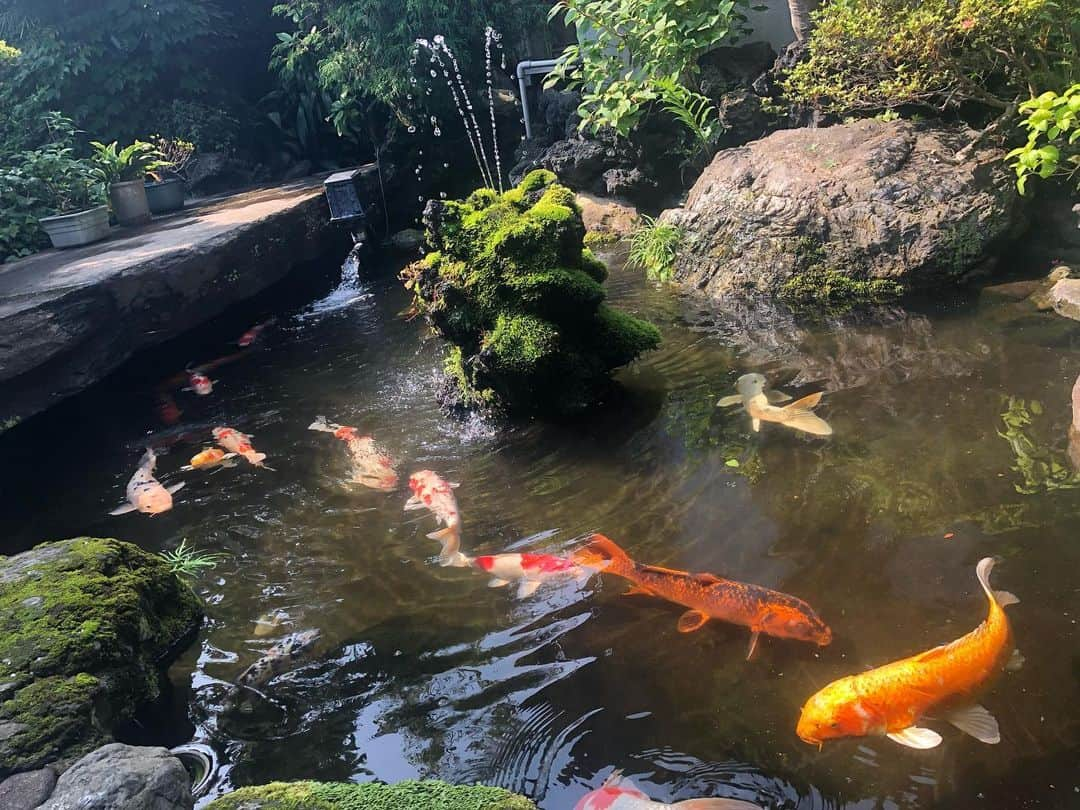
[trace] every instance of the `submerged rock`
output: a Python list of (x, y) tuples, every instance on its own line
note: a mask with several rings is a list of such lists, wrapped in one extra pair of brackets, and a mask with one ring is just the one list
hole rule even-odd
[(371, 783), (364, 784), (304, 782), (285, 783), (281, 782), (241, 789), (211, 803), (205, 810), (344, 810), (348, 808), (369, 808), (383, 810), (499, 810), (535, 810), (536, 806), (532, 801), (503, 789), (479, 785), (471, 786), (456, 786), (433, 780), (405, 781), (390, 785)]
[(117, 725), (132, 719), (138, 707), (158, 697), (161, 668), (201, 620), (202, 610), (197, 597), (159, 558), (131, 544), (111, 539), (80, 538), (45, 544), (0, 562), (0, 690), (0, 778), (81, 755), (110, 740)]
[(113, 742), (87, 754), (61, 775), (49, 800), (39, 810), (190, 810), (193, 806), (190, 779), (182, 763), (162, 747), (136, 747)]
[(1021, 222), (1019, 199), (1001, 151), (989, 148), (977, 149), (970, 158), (958, 162), (953, 156), (971, 139), (960, 132), (930, 129), (904, 121), (886, 122), (868, 120), (821, 129), (784, 130), (739, 148), (720, 151), (691, 190), (684, 208), (667, 211), (661, 218), (682, 228), (684, 236), (676, 262), (675, 279), (717, 297), (734, 292), (780, 293), (785, 286), (798, 290), (800, 277), (812, 278), (816, 287), (825, 281), (897, 282), (910, 289), (957, 282), (992, 269), (999, 247), (1016, 234)]
[(1064, 278), (1057, 281), (1050, 290), (1048, 295), (1050, 304), (1055, 312), (1067, 318), (1080, 321), (1080, 279)]

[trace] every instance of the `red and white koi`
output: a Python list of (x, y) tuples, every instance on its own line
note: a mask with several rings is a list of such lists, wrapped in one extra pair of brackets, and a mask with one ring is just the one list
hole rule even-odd
[(211, 394), (213, 390), (213, 382), (208, 376), (197, 369), (187, 369), (186, 372), (188, 376), (188, 386), (182, 390), (194, 392), (197, 396), (205, 396)]
[(318, 416), (309, 427), (310, 430), (331, 433), (337, 438), (345, 443), (353, 463), (353, 474), (352, 481), (382, 492), (392, 491), (397, 485), (398, 479), (392, 458), (381, 449), (370, 435), (361, 435), (356, 428), (329, 423), (324, 416)]
[(262, 463), (267, 457), (265, 453), (257, 452), (250, 442), (252, 437), (229, 427), (215, 427), (212, 431), (213, 438), (221, 447), (228, 451), (244, 458), (252, 465), (271, 469)]
[(459, 483), (447, 481), (434, 472), (427, 469), (411, 474), (409, 481), (409, 489), (413, 493), (404, 506), (405, 511), (428, 509), (445, 528), (428, 534), (426, 538), (441, 541), (440, 564), (445, 567), (463, 567), (469, 564), (469, 559), (460, 551), (461, 531), (461, 518), (453, 489), (459, 487)]
[(492, 578), (489, 582), (489, 587), (504, 587), (514, 582), (518, 583), (517, 598), (525, 598), (532, 595), (543, 583), (554, 580), (572, 578), (584, 582), (593, 572), (567, 558), (544, 554), (518, 553), (493, 554), (474, 557), (471, 562), (476, 567), (491, 574)]
[(670, 803), (652, 801), (647, 795), (637, 788), (631, 780), (622, 776), (620, 771), (616, 771), (597, 789), (589, 792), (577, 802), (573, 810), (763, 810), (759, 805), (734, 799), (718, 798), (699, 798)]
[(127, 502), (111, 511), (109, 515), (120, 515), (136, 511), (141, 513), (153, 515), (170, 510), (173, 505), (172, 495), (184, 486), (184, 482), (165, 488), (153, 475), (157, 458), (152, 448), (147, 447), (140, 461), (140, 465), (127, 484), (126, 491)]

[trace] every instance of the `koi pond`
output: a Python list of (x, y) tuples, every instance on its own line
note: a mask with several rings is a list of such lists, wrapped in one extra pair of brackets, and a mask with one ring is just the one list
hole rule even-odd
[[(178, 342), (141, 357), (93, 389), (0, 439), (5, 481), (0, 498), (0, 552), (12, 554), (42, 541), (80, 535), (120, 537), (157, 552), (188, 544), (226, 557), (194, 581), (210, 616), (196, 643), (171, 667), (171, 709), (130, 732), (131, 741), (171, 745), (193, 741), (213, 749), (218, 766), (201, 804), (238, 786), (293, 779), (389, 781), (418, 777), (503, 786), (531, 797), (545, 810), (566, 810), (618, 768), (658, 802), (713, 795), (741, 799), (775, 810), (842, 808), (1080, 808), (1080, 482), (1068, 462), (1069, 391), (1080, 370), (1080, 325), (990, 293), (968, 293), (803, 322), (762, 307), (728, 311), (617, 268), (606, 285), (611, 301), (661, 327), (663, 346), (617, 375), (624, 388), (583, 422), (498, 424), (445, 417), (436, 402), (442, 348), (419, 319), (407, 320), (408, 297), (388, 260), (337, 283), (335, 261)], [(987, 617), (974, 565), (986, 556), (1000, 557), (993, 583), (1021, 598), (1008, 612), (1025, 667), (1001, 676), (978, 698), (1000, 722), (1001, 744), (985, 745), (941, 721), (929, 721), (945, 741), (930, 751), (911, 750), (880, 736), (826, 741), (821, 750), (798, 739), (794, 728), (806, 698), (831, 681), (954, 640)], [(531, 597), (489, 585), (483, 572), (437, 565), (436, 521), (425, 511), (404, 511), (409, 473), (425, 468), (455, 482), (466, 554), (524, 551), (566, 554), (594, 530), (612, 538), (638, 561), (764, 585), (806, 600), (833, 630), (829, 646), (762, 636), (750, 661), (747, 629), (714, 621), (689, 634), (675, 627), (684, 608), (650, 596), (626, 595), (626, 581), (606, 575), (544, 583)], [(715, 407), (749, 371), (795, 397), (825, 391), (818, 413), (835, 431), (821, 438), (767, 423), (755, 434), (745, 411)], [(328, 434), (307, 429), (317, 416), (373, 434), (396, 460), (399, 486), (388, 493), (349, 484), (347, 449)], [(179, 422), (163, 425), (152, 393), (161, 380), (191, 364), (236, 351), (236, 336), (271, 315), (277, 318), (250, 354), (213, 370), (212, 394), (175, 393)], [(156, 477), (167, 486), (186, 481), (165, 514), (110, 516), (148, 443), (158, 451)], [(219, 424), (250, 434), (266, 465), (180, 472)], [(257, 691), (233, 688), (238, 676), (284, 634), (318, 629), (315, 649)]]

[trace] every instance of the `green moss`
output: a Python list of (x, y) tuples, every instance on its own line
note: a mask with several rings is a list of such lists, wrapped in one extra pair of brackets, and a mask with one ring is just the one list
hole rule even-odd
[(807, 238), (800, 240), (795, 249), (796, 259), (800, 269), (783, 283), (778, 290), (778, 297), (792, 305), (811, 305), (832, 312), (844, 311), (860, 304), (885, 302), (903, 294), (904, 290), (900, 283), (890, 279), (867, 279), (854, 277), (840, 269), (842, 263), (829, 256), (823, 245)]
[(131, 718), (137, 706), (158, 697), (160, 674), (158, 664), (197, 623), (203, 613), (195, 594), (175, 577), (158, 557), (118, 540), (83, 538), (44, 545), (24, 554), (0, 559), (0, 679), (9, 698), (0, 706), (0, 724), (11, 723), (21, 730), (0, 740), (0, 775), (53, 760), (59, 753), (107, 741), (114, 723)]
[(557, 181), (557, 177), (553, 172), (543, 169), (538, 169), (530, 172), (524, 176), (517, 188), (524, 194), (530, 194), (545, 189), (550, 186), (554, 185)]
[(479, 785), (471, 786), (456, 786), (433, 780), (406, 781), (391, 785), (372, 783), (361, 784), (304, 782), (288, 783), (273, 783), (263, 786), (243, 788), (211, 803), (206, 810), (535, 810), (535, 805), (529, 800), (503, 789)]
[(584, 243), (587, 248), (599, 248), (614, 245), (620, 241), (620, 236), (613, 231), (609, 230), (588, 230), (584, 238)]
[(571, 191), (555, 183), (554, 174), (541, 171), (529, 174), (520, 186), (500, 196), (488, 191), (471, 195), (466, 201), (443, 203), (432, 218), (429, 240), (435, 251), (401, 273), (406, 285), (414, 294), (414, 307), (457, 349), (449, 354), (445, 368), (460, 403), (471, 406), (478, 402), (520, 411), (568, 411), (586, 406), (612, 369), (637, 357), (632, 347), (656, 348), (659, 336), (652, 327), (629, 316), (620, 317), (613, 337), (615, 317), (601, 307), (606, 268), (584, 244), (585, 232), (579, 208)]

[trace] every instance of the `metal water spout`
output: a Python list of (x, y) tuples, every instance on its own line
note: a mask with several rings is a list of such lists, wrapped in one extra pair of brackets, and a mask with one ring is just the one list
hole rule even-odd
[(527, 88), (532, 82), (532, 77), (538, 75), (545, 75), (551, 72), (557, 63), (558, 59), (545, 59), (543, 60), (530, 60), (519, 62), (516, 68), (516, 74), (519, 86), (519, 93), (522, 107), (526, 138), (533, 139), (531, 119), (527, 93)]

